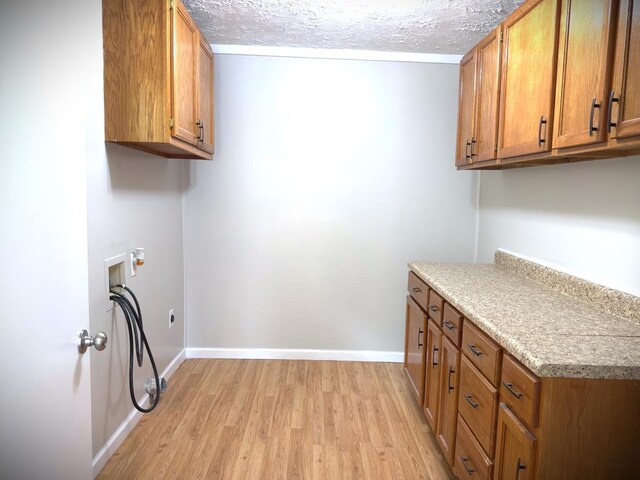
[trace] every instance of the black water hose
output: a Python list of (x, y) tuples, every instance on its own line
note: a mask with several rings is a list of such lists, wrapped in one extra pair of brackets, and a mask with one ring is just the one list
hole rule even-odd
[[(142, 413), (150, 413), (157, 405), (160, 398), (160, 381), (156, 365), (143, 328), (142, 315), (138, 300), (133, 291), (124, 285), (120, 284), (111, 286), (110, 293), (110, 300), (114, 301), (122, 310), (126, 320), (128, 330), (129, 344), (129, 388), (131, 400), (135, 408)], [(134, 362), (134, 348), (136, 354), (138, 366), (142, 367), (144, 350), (146, 348), (153, 371), (156, 388), (156, 395), (151, 395), (152, 401), (150, 408), (145, 408), (139, 405), (135, 397), (134, 390), (133, 374)], [(132, 298), (135, 304), (135, 308), (127, 296), (115, 290), (117, 288), (124, 289)]]

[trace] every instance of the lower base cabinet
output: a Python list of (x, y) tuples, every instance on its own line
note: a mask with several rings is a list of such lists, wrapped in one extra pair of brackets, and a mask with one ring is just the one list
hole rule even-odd
[(457, 412), (458, 408), (458, 394), (460, 362), (460, 351), (448, 338), (444, 338), (442, 342), (442, 360), (440, 386), (440, 397), (436, 439), (445, 457), (451, 466), (453, 465), (455, 448)]
[(493, 472), (493, 462), (484, 452), (482, 448), (473, 435), (470, 429), (462, 417), (458, 415), (456, 433), (456, 441), (454, 463), (453, 467), (455, 475), (460, 479), (485, 480), (491, 480)]
[(498, 419), (496, 449), (495, 473), (494, 480), (526, 480), (533, 479), (535, 474), (535, 457), (536, 439), (516, 417), (506, 404), (500, 404)]
[(435, 322), (429, 318), (427, 329), (427, 344), (425, 374), (425, 392), (423, 410), (426, 418), (433, 431), (436, 432), (438, 427), (437, 423), (438, 419), (440, 376), (441, 358), (442, 332)]
[[(459, 479), (527, 480), (534, 479), (626, 480), (639, 478), (637, 464), (640, 452), (640, 380), (546, 377), (540, 378), (465, 317), (426, 284), (416, 277), (410, 280), (407, 302), (407, 325), (405, 351), (405, 368), (417, 399), (446, 459)], [(444, 310), (444, 317), (438, 314)]]

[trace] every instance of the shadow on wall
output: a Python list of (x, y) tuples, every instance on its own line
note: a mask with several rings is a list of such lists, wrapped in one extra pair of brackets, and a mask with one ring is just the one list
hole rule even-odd
[[(120, 145), (106, 142), (105, 146), (109, 172), (109, 182), (111, 190), (125, 192), (129, 191), (138, 193), (145, 192), (165, 192), (173, 190), (181, 191), (190, 187), (190, 166), (191, 160), (177, 159), (170, 159)], [(175, 175), (182, 168), (182, 183), (176, 183)]]
[(640, 223), (640, 156), (601, 160), (500, 171), (487, 171), (482, 173), (481, 209), (510, 210), (571, 215), (609, 219), (613, 218)]

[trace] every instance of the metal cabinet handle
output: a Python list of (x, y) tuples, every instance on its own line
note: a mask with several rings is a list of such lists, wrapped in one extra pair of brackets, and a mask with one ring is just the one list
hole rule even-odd
[(465, 157), (468, 161), (471, 157), (471, 156), (469, 152), (471, 146), (471, 142), (468, 140), (467, 139), (465, 150)]
[(421, 342), (421, 336), (424, 332), (422, 328), (420, 328), (418, 334), (418, 348), (422, 348), (423, 346), (423, 344)]
[(454, 391), (454, 387), (451, 386), (451, 375), (456, 372), (455, 371), (452, 367), (449, 367), (448, 384), (448, 393), (450, 393), (453, 389)]
[(435, 312), (439, 311), (439, 308), (438, 307), (434, 305), (430, 305), (429, 308), (430, 311)]
[(612, 122), (612, 107), (614, 102), (619, 103), (619, 98), (617, 98), (616, 99), (614, 89), (610, 92), (608, 104), (607, 123), (607, 133), (611, 133), (612, 126), (613, 127), (617, 127), (617, 122)]
[(545, 143), (545, 139), (542, 138), (542, 126), (547, 124), (547, 120), (545, 119), (543, 115), (542, 114), (539, 121), (538, 140), (538, 147), (542, 147), (542, 144)]
[(594, 126), (594, 117), (595, 109), (598, 108), (598, 109), (602, 106), (598, 103), (596, 103), (596, 97), (593, 97), (591, 107), (589, 122), (589, 137), (593, 136), (593, 132), (597, 132), (598, 128)]
[(477, 409), (479, 405), (478, 403), (472, 401), (473, 396), (470, 394), (464, 394), (464, 396), (465, 398), (472, 407), (472, 408)]
[(461, 456), (460, 455), (460, 460), (463, 466), (469, 475), (471, 476), (475, 471), (474, 469), (467, 466), (466, 462), (468, 462), (468, 458)]
[(477, 153), (474, 154), (474, 146), (477, 142), (478, 141), (474, 138), (471, 139), (470, 157), (472, 158), (475, 156), (477, 156)]
[(448, 321), (444, 321), (444, 326), (449, 330), (453, 330), (455, 328), (455, 324), (452, 323)]
[(438, 353), (439, 349), (435, 346), (433, 347), (432, 360), (432, 366), (434, 367), (438, 365), (437, 361), (436, 360), (436, 353)]
[(522, 393), (515, 390), (512, 383), (507, 383), (506, 381), (502, 381), (503, 384), (512, 395), (518, 399), (519, 399), (522, 397)]
[(521, 458), (519, 458), (517, 459), (515, 480), (519, 480), (519, 476), (520, 470), (526, 469), (526, 467), (525, 465), (521, 463)]
[(468, 344), (468, 347), (471, 351), (473, 353), (477, 356), (481, 356), (482, 354), (482, 352), (476, 348), (477, 347), (473, 344)]
[(416, 287), (415, 287), (411, 290), (414, 290), (412, 291), (416, 293), (420, 293), (423, 291), (420, 288)]

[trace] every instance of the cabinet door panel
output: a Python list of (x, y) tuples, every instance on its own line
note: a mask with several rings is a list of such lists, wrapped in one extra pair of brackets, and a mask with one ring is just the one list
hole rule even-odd
[(612, 101), (612, 122), (617, 125), (611, 129), (611, 138), (624, 139), (640, 135), (640, 0), (621, 0), (620, 5), (614, 66), (614, 75), (612, 87), (613, 93), (612, 100), (617, 98), (616, 102)]
[(497, 137), (501, 54), (501, 42), (500, 38), (501, 26), (480, 42), (477, 48), (477, 71), (476, 86), (477, 94), (476, 99), (475, 134), (472, 140), (472, 162), (477, 162), (495, 159), (497, 154)]
[(442, 333), (440, 329), (434, 321), (429, 319), (428, 323), (427, 346), (425, 372), (425, 383), (424, 412), (428, 422), (432, 428), (434, 434), (437, 430), (438, 411), (439, 401), (440, 375), (442, 359), (441, 349), (442, 339)]
[(214, 150), (214, 133), (213, 96), (213, 52), (202, 35), (199, 35), (198, 50), (198, 108), (197, 121), (200, 130), (199, 135), (200, 138), (199, 147), (212, 154)]
[(427, 320), (426, 316), (411, 297), (407, 296), (406, 313), (405, 352), (404, 365), (405, 369), (412, 383), (415, 394), (419, 402), (422, 406), (424, 391), (424, 372), (425, 352), (424, 343), (426, 339), (426, 326)]
[(197, 144), (198, 130), (196, 123), (196, 94), (197, 90), (196, 77), (196, 63), (198, 31), (181, 2), (177, 1), (173, 10), (172, 30), (172, 110), (174, 119), (173, 136), (190, 143)]
[(557, 0), (539, 0), (527, 3), (508, 18), (504, 25), (503, 53), (500, 104), (500, 121), (498, 141), (498, 158), (507, 158), (530, 154), (547, 152), (551, 149), (552, 121), (555, 88), (556, 48), (559, 9)]
[(606, 141), (606, 99), (611, 68), (611, 59), (613, 48), (614, 13), (611, 0), (563, 0), (562, 5), (559, 39), (557, 87), (554, 123), (554, 147), (566, 147), (584, 145)]
[(536, 439), (503, 403), (501, 404), (498, 417), (497, 448), (496, 452), (494, 480), (511, 479), (526, 480), (534, 478), (535, 468), (535, 453)]
[(460, 352), (452, 342), (447, 338), (443, 338), (442, 345), (442, 367), (440, 389), (440, 400), (438, 425), (436, 438), (449, 464), (453, 467), (456, 433), (456, 422), (457, 416)]
[(461, 61), (460, 68), (459, 105), (456, 156), (456, 166), (461, 166), (466, 165), (471, 162), (471, 142), (473, 134), (473, 119), (475, 112), (475, 91), (476, 69), (476, 48), (465, 55)]

